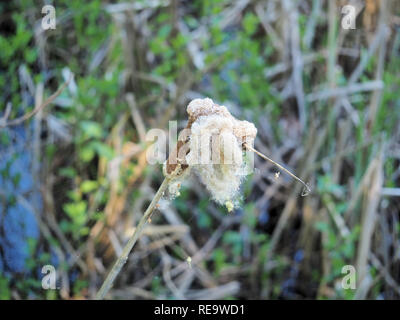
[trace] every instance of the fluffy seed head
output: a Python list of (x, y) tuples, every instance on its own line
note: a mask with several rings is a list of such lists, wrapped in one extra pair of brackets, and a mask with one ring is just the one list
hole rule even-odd
[(187, 108), (189, 117), (190, 135), (187, 142), (188, 146), (188, 152), (185, 158), (185, 164), (195, 172), (212, 195), (213, 199), (220, 204), (231, 203), (237, 198), (242, 180), (246, 174), (245, 163), (243, 156), (243, 142), (252, 145), (258, 131), (252, 123), (238, 120), (232, 116), (226, 107), (217, 105), (210, 98), (205, 99), (196, 99), (190, 102)]
[(164, 166), (164, 175), (170, 179), (169, 191), (172, 196), (178, 196), (180, 186), (191, 170), (195, 172), (209, 191), (215, 201), (221, 204), (230, 203), (229, 210), (233, 210), (233, 204), (239, 193), (239, 189), (246, 172), (245, 162), (243, 157), (244, 143), (252, 145), (258, 131), (252, 123), (238, 120), (232, 116), (226, 107), (215, 104), (210, 98), (192, 100), (187, 108), (189, 118), (186, 128), (181, 132), (176, 149), (169, 157)]

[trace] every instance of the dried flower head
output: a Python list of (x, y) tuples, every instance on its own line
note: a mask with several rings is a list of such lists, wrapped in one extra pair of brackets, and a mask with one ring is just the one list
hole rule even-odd
[(170, 192), (177, 194), (176, 186), (181, 184), (182, 178), (188, 174), (189, 170), (193, 170), (199, 177), (211, 194), (214, 200), (220, 204), (231, 203), (237, 198), (242, 180), (246, 174), (245, 161), (243, 156), (244, 144), (252, 145), (258, 131), (252, 123), (238, 120), (232, 116), (226, 107), (215, 104), (210, 98), (196, 99), (190, 102), (187, 108), (189, 119), (187, 127), (181, 132), (176, 151), (168, 160), (164, 169), (166, 176), (171, 178)]

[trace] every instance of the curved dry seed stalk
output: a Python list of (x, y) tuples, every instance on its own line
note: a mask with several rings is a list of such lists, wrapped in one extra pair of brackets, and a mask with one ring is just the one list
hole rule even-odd
[[(217, 202), (221, 204), (227, 204), (228, 211), (232, 211), (232, 203), (237, 195), (244, 176), (243, 171), (244, 160), (240, 151), (248, 150), (271, 162), (304, 185), (302, 196), (308, 195), (311, 191), (310, 186), (281, 165), (251, 147), (258, 131), (252, 123), (238, 120), (232, 116), (226, 107), (216, 104), (210, 99), (196, 99), (190, 102), (187, 108), (189, 118), (187, 126), (182, 131), (178, 140), (177, 146), (166, 162), (164, 169), (164, 173), (167, 177), (173, 173), (177, 179), (171, 186), (170, 191), (173, 195), (179, 195), (179, 186), (191, 168), (195, 170), (202, 181)], [(203, 154), (206, 160), (210, 160), (208, 154), (217, 155), (220, 161), (217, 165), (213, 162), (201, 163)], [(235, 156), (232, 162), (227, 165), (224, 161), (227, 155), (225, 149), (226, 145), (231, 153)], [(217, 135), (217, 144), (201, 144), (202, 140), (207, 142), (212, 135)], [(181, 172), (175, 171), (179, 163)]]
[(303, 196), (307, 196), (310, 192), (311, 194), (311, 189), (309, 185), (295, 175), (287, 169), (285, 168), (281, 165), (268, 157), (260, 152), (249, 145), (245, 143), (244, 146), (249, 150), (257, 154), (257, 155), (270, 162), (287, 173), (295, 179), (300, 182), (304, 185), (304, 188), (301, 195)]
[(27, 120), (43, 109), (55, 100), (62, 92), (72, 79), (73, 75), (71, 74), (69, 78), (64, 84), (60, 86), (58, 90), (53, 94), (44, 102), (39, 106), (35, 108), (30, 112), (16, 119), (11, 120), (7, 122), (6, 121), (8, 117), (10, 109), (8, 104), (5, 116), (1, 119), (0, 124), (0, 128), (3, 128), (9, 126), (14, 126), (18, 125)]

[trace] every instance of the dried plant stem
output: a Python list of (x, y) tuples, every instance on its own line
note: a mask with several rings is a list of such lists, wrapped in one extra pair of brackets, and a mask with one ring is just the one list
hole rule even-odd
[(253, 152), (255, 153), (262, 158), (272, 163), (279, 168), (284, 171), (292, 177), (303, 184), (305, 187), (305, 189), (302, 194), (303, 196), (308, 195), (311, 191), (310, 187), (306, 183), (291, 172), (278, 163), (268, 157), (252, 147), (246, 143), (244, 143), (244, 145), (248, 150)]
[(9, 126), (15, 126), (20, 124), (27, 120), (36, 114), (54, 101), (62, 92), (69, 83), (73, 77), (72, 73), (69, 78), (64, 84), (60, 86), (58, 90), (53, 94), (45, 101), (40, 105), (35, 107), (33, 110), (22, 116), (16, 119), (10, 120), (7, 123), (7, 119), (10, 113), (11, 109), (11, 104), (7, 104), (5, 115), (1, 118), (0, 119), (0, 128), (3, 128)]
[(97, 294), (95, 299), (99, 300), (103, 299), (110, 289), (115, 279), (128, 259), (128, 255), (129, 255), (132, 249), (142, 232), (147, 222), (151, 216), (158, 202), (164, 193), (168, 186), (170, 180), (169, 178), (165, 178), (145, 212), (143, 216), (140, 220), (132, 236), (127, 243), (123, 249), (122, 253), (114, 264), (112, 268)]

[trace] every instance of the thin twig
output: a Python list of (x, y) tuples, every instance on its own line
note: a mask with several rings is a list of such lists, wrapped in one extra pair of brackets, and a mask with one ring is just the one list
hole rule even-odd
[(156, 205), (161, 198), (168, 186), (170, 179), (165, 178), (145, 212), (134, 232), (132, 236), (127, 243), (123, 249), (122, 253), (114, 264), (112, 268), (96, 296), (96, 299), (100, 300), (103, 299), (110, 289), (115, 279), (121, 270), (124, 265), (127, 261), (129, 255), (132, 249), (142, 232), (144, 227), (151, 216), (153, 212)]
[(303, 75), (303, 66), (304, 66), (302, 53), (300, 45), (300, 38), (299, 23), (297, 7), (295, 6), (290, 10), (289, 17), (289, 23), (291, 31), (290, 34), (290, 43), (291, 59), (293, 68), (292, 77), (292, 81), (294, 93), (297, 101), (299, 115), (299, 119), (301, 126), (301, 130), (304, 130), (306, 123), (305, 97), (304, 93), (303, 80), (302, 73)]
[(145, 142), (146, 138), (146, 131), (143, 119), (141, 116), (139, 111), (137, 105), (135, 97), (133, 93), (129, 93), (125, 96), (131, 112), (132, 119), (135, 125), (139, 135), (140, 142)]
[[(6, 127), (9, 126), (15, 126), (20, 124), (28, 119), (37, 113), (55, 100), (62, 92), (69, 83), (72, 78), (72, 73), (70, 77), (53, 95), (52, 95), (43, 103), (40, 105), (36, 107), (30, 112), (16, 119), (8, 121), (9, 122), (0, 123), (0, 128)], [(7, 111), (6, 113), (6, 114), (8, 118)], [(6, 119), (6, 117), (3, 118)]]
[(383, 89), (384, 87), (384, 82), (380, 80), (374, 80), (370, 81), (361, 83), (357, 83), (350, 85), (341, 87), (333, 88), (311, 93), (306, 96), (306, 101), (310, 103), (321, 100), (326, 100), (331, 98), (340, 97), (357, 93), (361, 92), (365, 92)]
[(10, 102), (8, 102), (6, 106), (6, 109), (4, 114), (2, 118), (0, 118), (0, 127), (3, 126), (5, 126), (7, 120), (11, 112), (11, 110), (12, 106)]
[(246, 143), (244, 143), (244, 145), (248, 150), (253, 152), (260, 156), (262, 158), (272, 163), (282, 170), (289, 174), (292, 177), (303, 184), (305, 186), (305, 190), (303, 191), (302, 196), (304, 196), (308, 195), (311, 191), (311, 190), (308, 184), (307, 184), (302, 180), (295, 175), (287, 169), (285, 168), (281, 165), (263, 154), (252, 147)]

